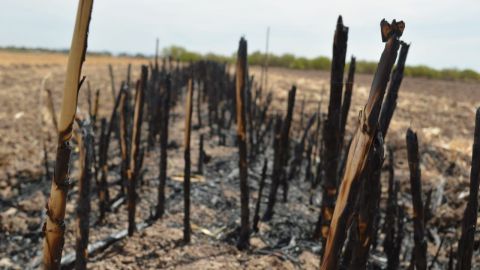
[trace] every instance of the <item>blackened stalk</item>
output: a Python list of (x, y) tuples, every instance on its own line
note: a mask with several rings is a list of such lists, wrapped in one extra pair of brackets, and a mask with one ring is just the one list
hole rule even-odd
[(325, 246), (323, 260), (321, 264), (321, 270), (333, 270), (337, 269), (340, 255), (346, 236), (348, 228), (350, 227), (355, 206), (362, 183), (362, 174), (364, 174), (367, 157), (377, 131), (379, 114), (383, 98), (391, 72), (393, 66), (396, 58), (400, 41), (397, 39), (402, 35), (403, 27), (399, 27), (399, 23), (404, 26), (402, 21), (397, 24), (394, 20), (391, 26), (384, 20), (382, 20), (381, 26), (388, 25), (390, 31), (386, 39), (386, 44), (373, 79), (369, 96), (366, 104), (361, 114), (356, 132), (354, 134), (351, 145), (349, 149), (345, 173), (339, 189), (337, 201), (329, 229), (327, 241)]
[[(340, 136), (340, 143), (343, 147), (345, 133), (348, 117), (349, 109), (350, 109), (352, 93), (353, 89), (355, 72), (356, 66), (356, 59), (353, 55), (351, 58), (348, 75), (347, 80), (345, 84), (345, 90), (343, 98), (342, 106), (341, 111)], [(341, 146), (340, 149), (342, 148)]]
[(333, 48), (333, 53), (331, 70), (330, 95), (327, 119), (324, 124), (323, 137), (324, 152), (321, 158), (324, 167), (325, 177), (323, 184), (323, 188), (321, 208), (320, 214), (317, 223), (315, 235), (319, 234), (319, 228), (321, 231), (321, 235), (323, 246), (328, 235), (329, 227), (335, 206), (335, 201), (337, 193), (338, 181), (338, 166), (340, 154), (341, 136), (340, 120), (342, 101), (342, 94), (344, 70), (347, 47), (348, 33), (348, 27), (345, 27), (341, 16), (339, 16), (334, 37)]
[(185, 243), (189, 243), (191, 238), (190, 213), (190, 171), (191, 163), (190, 152), (191, 130), (192, 104), (193, 92), (193, 79), (191, 78), (188, 82), (188, 92), (186, 98), (185, 126), (184, 147), (184, 159), (185, 163), (184, 172), (184, 228), (183, 239)]
[(141, 66), (141, 79), (137, 82), (135, 98), (135, 104), (133, 122), (132, 131), (130, 165), (129, 163), (128, 176), (128, 235), (132, 236), (136, 228), (135, 222), (136, 202), (136, 184), (138, 175), (140, 170), (139, 165), (139, 157), (140, 147), (141, 131), (143, 119), (144, 96), (148, 75), (148, 66)]
[(129, 113), (130, 111), (129, 106), (129, 102), (130, 96), (129, 91), (123, 91), (120, 101), (120, 146), (122, 162), (121, 165), (121, 182), (122, 190), (121, 192), (123, 195), (128, 185), (128, 174), (127, 174), (130, 161), (130, 148), (128, 131), (129, 125), (128, 120), (129, 122)]
[(427, 268), (427, 262), (426, 257), (427, 247), (425, 237), (424, 210), (422, 200), (421, 172), (420, 168), (420, 164), (417, 135), (410, 128), (407, 131), (406, 137), (408, 161), (410, 172), (410, 179), (412, 198), (414, 213), (413, 219), (414, 225), (414, 247), (412, 256), (415, 267), (415, 269), (424, 270)]
[(44, 138), (43, 141), (43, 149), (44, 153), (43, 158), (44, 159), (43, 162), (45, 173), (45, 180), (47, 180), (47, 181), (52, 178), (51, 177), (49, 166), (49, 159), (47, 147), (47, 143), (51, 138), (47, 131), (47, 138)]
[(401, 41), (401, 47), (398, 60), (396, 66), (395, 70), (393, 71), (391, 81), (388, 90), (386, 94), (384, 103), (382, 106), (379, 122), (380, 130), (385, 138), (396, 107), (397, 103), (398, 94), (403, 77), (405, 64), (409, 49), (409, 45)]
[(89, 225), (91, 205), (90, 204), (90, 184), (93, 173), (92, 169), (94, 152), (94, 139), (93, 130), (90, 122), (88, 120), (81, 122), (82, 136), (79, 136), (79, 146), (80, 152), (79, 157), (81, 174), (79, 180), (78, 188), (79, 192), (77, 207), (76, 211), (77, 217), (76, 248), (75, 269), (86, 269), (88, 257), (88, 253)]
[(237, 130), (237, 138), (239, 150), (239, 166), (241, 210), (241, 223), (240, 234), (238, 239), (237, 246), (240, 249), (244, 249), (248, 247), (249, 243), (250, 228), (249, 227), (249, 195), (248, 182), (247, 145), (246, 120), (245, 103), (247, 72), (247, 42), (243, 37), (240, 39), (237, 57), (236, 72), (236, 108)]
[[(378, 209), (381, 195), (380, 190), (380, 180), (381, 170), (383, 163), (383, 157), (379, 156), (378, 151), (369, 151), (369, 157), (367, 161), (367, 173), (364, 185), (360, 194), (360, 196), (357, 225), (358, 236), (353, 253), (353, 260), (350, 266), (355, 269), (365, 269), (368, 258), (370, 246), (375, 243), (377, 234), (375, 233), (378, 221)], [(396, 107), (396, 102), (406, 59), (406, 55), (408, 51), (408, 46), (402, 42), (402, 47), (400, 51), (400, 56), (397, 62), (397, 67), (392, 74), (392, 80), (386, 93), (386, 97), (382, 105), (379, 120), (379, 129), (386, 134), (388, 130), (388, 127)]]
[(401, 241), (397, 241), (399, 237), (403, 232), (397, 230), (400, 217), (400, 212), (398, 204), (398, 196), (399, 184), (395, 181), (394, 166), (394, 153), (393, 149), (389, 147), (388, 149), (389, 153), (388, 158), (389, 156), (388, 173), (389, 171), (388, 184), (388, 195), (387, 200), (385, 221), (383, 230), (384, 230), (385, 237), (383, 245), (387, 258), (387, 270), (394, 270), (398, 269), (399, 265), (399, 260), (401, 245)]
[(281, 183), (283, 187), (283, 201), (286, 202), (288, 197), (288, 179), (287, 168), (290, 154), (289, 149), (290, 140), (289, 136), (292, 123), (295, 102), (296, 92), (296, 87), (294, 84), (288, 94), (287, 114), (282, 128), (281, 143), (281, 161), (280, 159), (281, 165), (280, 183)]
[(99, 214), (98, 221), (100, 224), (103, 220), (108, 207), (109, 196), (108, 191), (108, 185), (106, 179), (106, 174), (102, 173), (102, 177), (98, 180), (98, 175), (103, 169), (102, 163), (104, 158), (103, 157), (104, 150), (106, 146), (107, 121), (104, 117), (100, 121), (101, 125), (100, 126), (100, 134), (99, 149), (98, 153), (99, 159), (98, 157), (99, 162), (96, 165), (95, 178), (97, 181), (98, 200), (99, 204)]
[(478, 195), (480, 179), (480, 125), (480, 109), (477, 108), (475, 124), (474, 141), (472, 149), (472, 157), (470, 179), (470, 192), (462, 223), (462, 232), (458, 247), (456, 270), (462, 270), (471, 269), (472, 257), (473, 252), (478, 210)]
[(204, 148), (204, 139), (203, 134), (200, 134), (199, 139), (199, 154), (197, 168), (198, 166), (197, 170), (198, 174), (203, 174), (203, 165), (205, 157)]
[(164, 213), (165, 209), (165, 189), (167, 177), (167, 159), (168, 137), (169, 118), (170, 106), (171, 78), (169, 74), (168, 76), (167, 74), (165, 92), (164, 90), (162, 104), (163, 111), (161, 114), (162, 118), (160, 136), (160, 167), (159, 184), (158, 193), (157, 212), (156, 214), (158, 218), (162, 217)]
[(356, 233), (357, 238), (354, 244), (352, 254), (352, 260), (350, 263), (350, 269), (366, 269), (367, 262), (369, 257), (369, 252), (376, 233), (377, 225), (376, 221), (378, 216), (381, 191), (381, 169), (383, 162), (383, 139), (380, 132), (378, 132), (372, 148), (370, 150), (367, 162), (367, 168), (365, 173), (365, 177), (358, 204), (358, 212), (355, 226), (351, 226), (353, 230), (357, 230)]

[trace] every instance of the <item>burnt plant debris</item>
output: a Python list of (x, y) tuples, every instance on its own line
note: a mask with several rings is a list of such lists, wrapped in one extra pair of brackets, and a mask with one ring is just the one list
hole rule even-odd
[[(249, 259), (261, 256), (278, 259), (297, 268), (318, 267), (325, 269), (437, 269), (448, 262), (449, 269), (472, 269), (478, 247), (475, 237), (478, 206), (479, 112), (476, 118), (470, 177), (470, 193), (461, 192), (460, 202), (452, 202), (465, 213), (450, 213), (449, 224), (435, 215), (445, 204), (444, 179), (434, 186), (428, 179), (430, 163), (438, 162), (446, 178), (460, 174), (466, 155), (456, 161), (437, 146), (422, 142), (423, 132), (418, 135), (409, 128), (406, 140), (398, 140), (398, 128), (393, 120), (398, 105), (409, 45), (399, 40), (406, 25), (402, 22), (381, 22), (381, 34), (385, 45), (362, 110), (355, 122), (351, 111), (360, 103), (362, 77), (356, 74), (355, 56), (346, 65), (348, 30), (339, 16), (335, 30), (329, 89), (307, 89), (314, 93), (315, 100), (299, 85), (284, 84), (282, 89), (276, 89), (274, 71), (268, 72), (268, 54), (262, 67), (249, 66), (246, 39), (240, 39), (235, 66), (228, 62), (205, 60), (186, 62), (158, 54), (158, 41), (154, 60), (137, 69), (134, 64), (121, 69), (108, 64), (107, 87), (88, 81), (84, 111), (82, 107), (76, 112), (81, 70), (92, 1), (81, 0), (68, 69), (60, 119), (56, 118), (54, 88), (41, 87), (45, 96), (46, 118), (51, 130), (59, 135), (51, 193), (47, 204), (43, 264), (48, 269), (57, 269), (61, 266), (80, 269), (109, 259), (103, 252), (115, 253), (117, 241), (138, 243), (145, 252), (126, 263), (137, 263), (143, 260), (165, 260), (156, 251), (182, 250), (186, 257), (157, 267), (174, 267), (197, 260), (187, 253), (190, 248), (208, 253), (208, 245), (224, 248), (227, 255), (235, 254), (240, 267), (246, 267)], [(23, 247), (42, 240), (42, 228), (29, 223), (23, 236), (5, 234), (9, 241)], [(51, 134), (41, 131), (42, 175), (34, 176), (40, 179), (51, 174)], [(30, 210), (21, 203), (20, 198), (12, 201), (1, 199), (0, 206), (39, 218), (42, 213)], [(23, 260), (41, 254), (17, 249), (9, 252)], [(32, 190), (46, 183), (16, 183)], [(39, 267), (43, 261), (37, 258), (30, 266)], [(447, 225), (461, 223), (458, 232)], [(320, 107), (327, 92), (328, 106)], [(150, 247), (148, 243), (158, 240), (158, 246)], [(222, 255), (207, 255), (213, 260)], [(0, 243), (0, 251), (8, 244)], [(422, 180), (420, 170), (426, 172)]]

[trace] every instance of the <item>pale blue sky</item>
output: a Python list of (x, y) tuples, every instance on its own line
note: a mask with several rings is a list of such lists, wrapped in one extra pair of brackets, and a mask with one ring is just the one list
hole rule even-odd
[[(264, 50), (266, 27), (271, 27), (270, 47), (272, 52), (279, 54), (288, 52), (303, 56), (312, 57), (320, 55), (330, 56), (332, 38), (337, 16), (342, 13), (346, 25), (350, 27), (348, 49), (348, 55), (355, 54), (359, 59), (378, 60), (382, 47), (379, 28), (381, 18), (405, 20), (406, 28), (403, 39), (412, 44), (407, 64), (425, 64), (438, 68), (470, 68), (480, 71), (480, 0), (413, 0), (393, 1), (369, 0), (329, 1), (297, 0), (293, 1), (277, 0), (95, 0), (89, 40), (89, 50), (101, 51), (154, 53), (156, 36), (160, 39), (160, 47), (176, 44), (198, 52), (215, 52), (229, 55), (235, 51), (240, 36), (244, 35), (249, 43), (249, 51)], [(2, 0), (0, 12), (0, 46), (12, 45), (34, 47), (69, 48), (77, 0)]]

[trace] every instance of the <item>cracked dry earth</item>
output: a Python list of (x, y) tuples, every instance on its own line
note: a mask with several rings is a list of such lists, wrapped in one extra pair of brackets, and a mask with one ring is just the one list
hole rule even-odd
[[(98, 269), (317, 269), (319, 264), (319, 244), (309, 239), (317, 217), (320, 199), (320, 189), (316, 190), (313, 204), (309, 204), (309, 184), (303, 181), (303, 171), (291, 184), (288, 203), (278, 203), (273, 221), (261, 223), (259, 232), (252, 235), (251, 248), (241, 253), (235, 247), (235, 231), (239, 224), (239, 194), (237, 149), (233, 145), (234, 129), (227, 139), (227, 146), (218, 146), (218, 137), (209, 135), (208, 127), (192, 131), (192, 172), (197, 168), (199, 134), (206, 136), (205, 150), (212, 159), (205, 166), (203, 175), (194, 174), (192, 181), (192, 244), (182, 245), (183, 195), (182, 191), (183, 155), (183, 100), (173, 109), (170, 130), (166, 216), (140, 231), (132, 237), (123, 239), (90, 257), (88, 268)], [(0, 268), (15, 269), (35, 268), (40, 259), (42, 238), (41, 229), (45, 213), (44, 208), (51, 180), (44, 177), (43, 164), (43, 139), (47, 140), (50, 163), (52, 167), (55, 148), (51, 121), (45, 106), (45, 94), (41, 89), (42, 83), (52, 90), (56, 109), (60, 106), (66, 59), (65, 55), (51, 54), (11, 53), (0, 51)], [(407, 209), (407, 216), (402, 261), (408, 261), (413, 243), (412, 212), (405, 144), (405, 132), (409, 126), (418, 132), (420, 144), (423, 192), (432, 191), (432, 217), (427, 224), (428, 255), (431, 261), (437, 250), (442, 237), (446, 239), (434, 269), (441, 269), (448, 260), (448, 251), (451, 244), (455, 248), (460, 232), (460, 223), (467, 198), (475, 110), (480, 104), (480, 84), (472, 82), (456, 82), (409, 78), (405, 78), (400, 91), (398, 106), (386, 142), (395, 149), (395, 177), (401, 184), (400, 203)], [(293, 83), (298, 87), (295, 120), (291, 135), (296, 140), (299, 136), (298, 124), (301, 104), (305, 98), (304, 112), (308, 114), (315, 112), (320, 100), (325, 113), (328, 105), (329, 72), (299, 71), (271, 68), (269, 72), (270, 89), (275, 92), (273, 110), (285, 112), (287, 92)], [(107, 64), (113, 63), (117, 85), (125, 77), (127, 64), (133, 63), (133, 78), (138, 77), (139, 66), (147, 60), (96, 57), (87, 57), (83, 72), (94, 89), (101, 88), (100, 117), (109, 117), (112, 102)], [(157, 147), (145, 155), (143, 184), (138, 187), (139, 200), (136, 219), (138, 223), (149, 219), (154, 210), (157, 198), (159, 151)], [(97, 197), (93, 194), (90, 239), (91, 244), (127, 228), (126, 206), (122, 205), (114, 211), (108, 213), (103, 224), (95, 224), (98, 217)], [(358, 112), (366, 101), (372, 76), (359, 74), (356, 78), (348, 125), (348, 137), (355, 129)], [(263, 159), (268, 158), (271, 173), (273, 151), (269, 149), (249, 166), (250, 212), (253, 213)], [(64, 255), (72, 254), (75, 235), (74, 226), (77, 189), (75, 185), (69, 195), (66, 218), (67, 229)], [(110, 173), (108, 180), (111, 184), (118, 179), (120, 162), (118, 144), (114, 139), (109, 155)], [(382, 246), (372, 251), (372, 259), (379, 264), (385, 261)], [(79, 114), (86, 111), (86, 93), (82, 91), (79, 97)], [(72, 181), (78, 179), (77, 153), (73, 155)], [(382, 217), (385, 209), (386, 179), (382, 179)], [(474, 266), (480, 263), (479, 248), (474, 251)], [(251, 71), (259, 79), (260, 70), (252, 66)], [(119, 187), (112, 184), (111, 193), (114, 198)], [(270, 179), (268, 178), (264, 194), (268, 192)], [(196, 119), (194, 110), (193, 125)]]

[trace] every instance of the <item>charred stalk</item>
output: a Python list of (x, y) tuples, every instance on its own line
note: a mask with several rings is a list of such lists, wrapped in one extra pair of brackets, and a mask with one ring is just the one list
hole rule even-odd
[(185, 146), (184, 155), (185, 166), (184, 171), (184, 230), (183, 239), (185, 243), (189, 243), (191, 238), (190, 213), (190, 171), (191, 163), (190, 152), (191, 130), (192, 104), (193, 92), (193, 79), (188, 80), (188, 92), (186, 98), (186, 108), (185, 123), (185, 127), (184, 148)]
[(237, 138), (239, 150), (239, 170), (241, 198), (241, 223), (240, 234), (238, 239), (237, 246), (240, 249), (246, 249), (249, 245), (249, 237), (250, 233), (249, 222), (249, 195), (248, 182), (247, 145), (246, 120), (245, 104), (247, 73), (247, 41), (243, 38), (241, 38), (239, 44), (236, 67), (236, 109), (237, 131)]
[(472, 149), (472, 157), (470, 179), (470, 192), (462, 223), (462, 231), (460, 240), (458, 246), (456, 270), (460, 270), (471, 269), (473, 251), (478, 211), (478, 194), (480, 179), (480, 165), (479, 167), (480, 159), (480, 109), (477, 108), (475, 124), (474, 141)]
[(397, 63), (394, 72), (393, 70), (391, 81), (387, 92), (385, 98), (384, 104), (382, 107), (379, 121), (379, 125), (382, 133), (384, 137), (386, 137), (390, 123), (390, 122), (393, 117), (394, 112), (396, 108), (397, 102), (398, 94), (403, 78), (405, 64), (409, 49), (409, 45), (401, 41), (401, 47)]
[(347, 160), (345, 173), (341, 183), (335, 208), (328, 231), (328, 236), (321, 265), (322, 270), (332, 269), (334, 270), (338, 268), (339, 256), (346, 238), (347, 230), (351, 223), (355, 205), (359, 191), (362, 185), (361, 177), (365, 170), (366, 161), (375, 136), (377, 132), (379, 115), (382, 102), (393, 65), (395, 61), (400, 42), (398, 39), (401, 35), (403, 31), (403, 22), (389, 24), (383, 19), (380, 25), (389, 27), (390, 31), (386, 39), (386, 44), (372, 82), (371, 90), (366, 104), (360, 116), (358, 126), (353, 138), (349, 151)]
[(287, 114), (282, 128), (281, 143), (280, 148), (281, 146), (281, 154), (280, 159), (281, 165), (280, 182), (283, 187), (283, 201), (286, 202), (288, 197), (288, 181), (287, 168), (289, 157), (290, 152), (289, 146), (290, 140), (289, 136), (292, 122), (295, 102), (296, 90), (296, 86), (292, 86), (291, 90), (290, 90), (288, 95)]
[(129, 103), (130, 95), (128, 91), (123, 91), (120, 101), (120, 146), (122, 162), (121, 165), (121, 185), (123, 190), (120, 192), (124, 193), (126, 188), (128, 185), (128, 174), (127, 174), (130, 161), (129, 162), (130, 156), (130, 146), (129, 142), (130, 142), (128, 133), (129, 125), (129, 114), (130, 110), (129, 107)]
[(348, 33), (348, 27), (344, 26), (343, 21), (341, 16), (339, 16), (334, 37), (333, 48), (333, 53), (331, 70), (330, 95), (327, 119), (324, 124), (323, 137), (324, 152), (321, 158), (324, 167), (325, 177), (323, 184), (323, 188), (321, 209), (314, 235), (321, 235), (322, 242), (324, 247), (328, 234), (330, 224), (335, 206), (335, 201), (337, 193), (338, 181), (338, 166), (340, 154), (341, 138), (341, 118), (342, 94), (344, 70), (347, 47)]
[(136, 228), (135, 222), (136, 202), (136, 185), (138, 176), (140, 171), (140, 161), (139, 157), (140, 147), (141, 131), (143, 119), (144, 96), (148, 75), (148, 66), (141, 66), (141, 79), (137, 81), (135, 97), (135, 104), (131, 140), (130, 164), (127, 172), (128, 180), (128, 202), (127, 206), (128, 210), (128, 235), (132, 236)]
[[(351, 58), (347, 80), (345, 84), (345, 90), (343, 98), (342, 106), (341, 110), (340, 135), (340, 143), (343, 147), (345, 133), (348, 117), (349, 109), (350, 109), (352, 93), (353, 89), (355, 72), (356, 66), (356, 58), (352, 56)], [(341, 146), (340, 149), (342, 148)]]
[(410, 129), (407, 130), (406, 138), (408, 158), (408, 162), (410, 171), (410, 179), (412, 198), (414, 213), (413, 221), (414, 223), (414, 247), (412, 257), (416, 269), (423, 270), (427, 269), (427, 247), (425, 238), (424, 210), (422, 201), (422, 197), (421, 174), (417, 135)]
[(76, 213), (77, 215), (76, 249), (75, 269), (86, 269), (88, 257), (88, 253), (89, 225), (91, 205), (90, 204), (90, 184), (93, 173), (92, 168), (93, 164), (94, 146), (94, 141), (93, 130), (89, 121), (87, 120), (81, 123), (82, 132), (82, 136), (79, 136), (80, 155), (79, 156), (81, 174), (79, 180), (79, 194)]
[(162, 217), (165, 210), (165, 189), (167, 177), (167, 159), (168, 137), (169, 117), (170, 105), (171, 79), (169, 75), (166, 79), (166, 86), (165, 91), (163, 94), (163, 100), (162, 105), (163, 111), (161, 114), (162, 118), (160, 136), (160, 164), (159, 187), (158, 192), (157, 217)]

